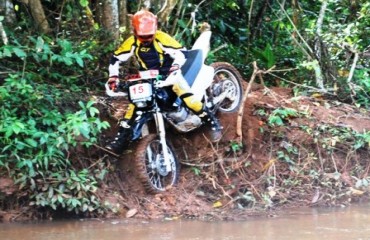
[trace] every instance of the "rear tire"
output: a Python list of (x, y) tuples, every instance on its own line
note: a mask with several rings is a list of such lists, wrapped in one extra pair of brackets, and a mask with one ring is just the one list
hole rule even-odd
[(163, 192), (167, 190), (176, 184), (178, 180), (179, 176), (180, 166), (177, 158), (173, 149), (171, 145), (167, 141), (167, 149), (170, 159), (171, 171), (167, 171), (164, 163), (162, 147), (158, 138), (156, 134), (149, 134), (139, 141), (135, 147), (134, 151), (135, 153), (134, 160), (136, 167), (137, 174), (140, 181), (148, 192), (154, 193)]
[(211, 109), (215, 112), (217, 111), (224, 112), (236, 112), (240, 107), (243, 95), (243, 89), (241, 83), (243, 79), (241, 75), (237, 69), (232, 65), (226, 62), (216, 62), (211, 65), (214, 69), (214, 76), (212, 85), (207, 90), (207, 94), (210, 100), (217, 97), (225, 91), (228, 91), (226, 98), (215, 106)]

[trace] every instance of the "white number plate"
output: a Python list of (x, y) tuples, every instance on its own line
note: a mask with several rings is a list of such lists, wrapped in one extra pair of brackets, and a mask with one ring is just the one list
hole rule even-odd
[(130, 86), (129, 91), (131, 100), (134, 102), (136, 102), (142, 100), (146, 100), (147, 98), (151, 98), (152, 94), (152, 89), (150, 84), (148, 83), (139, 83), (141, 84), (137, 84)]
[(148, 79), (155, 78), (159, 75), (159, 71), (157, 70), (147, 70), (145, 71), (140, 71), (140, 75), (141, 79)]

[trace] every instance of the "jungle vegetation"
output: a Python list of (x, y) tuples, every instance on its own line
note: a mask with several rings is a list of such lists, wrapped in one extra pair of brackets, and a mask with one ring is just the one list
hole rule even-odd
[(143, 0), (139, 1), (125, 0), (108, 1), (90, 0), (1, 0), (0, 5), (0, 177), (13, 179), (18, 189), (16, 195), (9, 196), (5, 193), (0, 193), (0, 205), (3, 209), (20, 208), (43, 208), (68, 211), (77, 214), (97, 215), (112, 210), (111, 206), (106, 206), (95, 192), (110, 172), (103, 160), (90, 164), (85, 160), (90, 156), (71, 158), (82, 148), (88, 148), (99, 144), (99, 134), (110, 126), (99, 118), (99, 111), (90, 97), (92, 92), (101, 90), (106, 80), (109, 57), (115, 49), (130, 33), (130, 15), (145, 6), (158, 15), (160, 28), (169, 33), (189, 48), (199, 33), (198, 27), (200, 23), (207, 22), (212, 26), (213, 36), (210, 61), (227, 61), (236, 66), (247, 81), (253, 70), (251, 63), (256, 61), (260, 69), (275, 69), (263, 78), (267, 86), (283, 86), (292, 88), (298, 94), (321, 94), (359, 107), (370, 108), (370, 2), (365, 0), (263, 0), (259, 1), (249, 0)]

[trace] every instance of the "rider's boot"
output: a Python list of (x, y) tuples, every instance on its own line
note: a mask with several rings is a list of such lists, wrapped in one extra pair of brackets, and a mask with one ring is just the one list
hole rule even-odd
[(126, 146), (129, 144), (130, 140), (131, 133), (131, 129), (129, 125), (128, 125), (126, 121), (121, 121), (119, 129), (114, 139), (110, 143), (106, 145), (106, 148), (113, 152), (117, 154), (121, 154)]
[(202, 122), (206, 123), (210, 128), (210, 139), (213, 143), (217, 142), (221, 139), (222, 135), (221, 129), (222, 131), (222, 127), (219, 122), (219, 121), (215, 116), (208, 108), (209, 107), (204, 106), (202, 110), (198, 115), (201, 118)]

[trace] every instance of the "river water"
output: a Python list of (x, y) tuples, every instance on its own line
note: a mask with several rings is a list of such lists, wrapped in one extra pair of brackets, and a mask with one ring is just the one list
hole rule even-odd
[(238, 240), (245, 239), (262, 240), (266, 239), (281, 240), (289, 240), (293, 239), (304, 240), (345, 240), (355, 239), (357, 240), (370, 239), (370, 204), (362, 204), (341, 208), (306, 208), (291, 210), (273, 217), (254, 217), (245, 221), (233, 222), (205, 222), (189, 220), (161, 221), (152, 222), (122, 219), (114, 220), (76, 220), (54, 221), (31, 223), (0, 223), (0, 240), (123, 240), (127, 239), (138, 240)]

